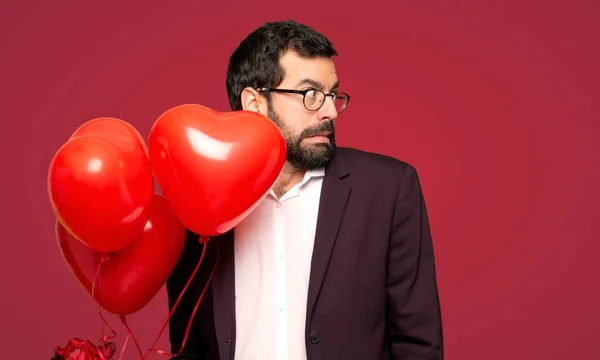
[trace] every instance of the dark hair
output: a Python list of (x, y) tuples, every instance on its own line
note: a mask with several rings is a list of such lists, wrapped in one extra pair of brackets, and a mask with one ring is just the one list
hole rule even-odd
[(241, 95), (244, 88), (249, 87), (257, 88), (266, 87), (277, 87), (283, 80), (285, 74), (280, 65), (280, 59), (286, 51), (292, 50), (301, 56), (309, 58), (320, 57), (330, 57), (338, 55), (331, 42), (322, 34), (310, 27), (291, 20), (271, 22), (266, 23), (248, 35), (240, 44), (230, 57), (226, 79), (226, 87), (230, 105), (232, 110), (242, 110)]

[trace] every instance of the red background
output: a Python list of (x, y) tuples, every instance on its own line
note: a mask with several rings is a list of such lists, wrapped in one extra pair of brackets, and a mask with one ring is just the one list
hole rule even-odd
[[(3, 255), (0, 265), (2, 358), (49, 359), (52, 348), (75, 336), (94, 339), (99, 336), (99, 323), (92, 302), (71, 276), (57, 248), (46, 187), (47, 168), (52, 155), (81, 123), (98, 116), (115, 116), (132, 122), (146, 138), (153, 121), (166, 109), (184, 103), (199, 103), (223, 111), (228, 110), (224, 81), (228, 56), (246, 34), (265, 21), (292, 18), (316, 27), (330, 37), (339, 50), (338, 68), (342, 89), (352, 95), (352, 101), (338, 123), (339, 143), (393, 155), (413, 164), (419, 169), (429, 207), (436, 250), (448, 360), (561, 359), (600, 359), (600, 290), (598, 258), (600, 181), (598, 139), (600, 134), (599, 97), (598, 3), (594, 1), (427, 1), (311, 2), (173, 1), (109, 4), (102, 2), (26, 1), (3, 2), (0, 20), (2, 91), (2, 199)], [(143, 346), (148, 346), (167, 315), (164, 290), (146, 308), (129, 319)], [(122, 337), (124, 330), (110, 317)], [(169, 347), (165, 335), (160, 348)]]

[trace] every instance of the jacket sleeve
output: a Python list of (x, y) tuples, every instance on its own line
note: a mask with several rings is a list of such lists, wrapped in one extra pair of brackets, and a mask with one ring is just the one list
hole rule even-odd
[(387, 300), (388, 308), (387, 321), (392, 358), (396, 360), (440, 360), (444, 359), (442, 321), (436, 276), (433, 245), (428, 217), (423, 194), (417, 172), (414, 167), (407, 165), (398, 190), (389, 245), (387, 267)]

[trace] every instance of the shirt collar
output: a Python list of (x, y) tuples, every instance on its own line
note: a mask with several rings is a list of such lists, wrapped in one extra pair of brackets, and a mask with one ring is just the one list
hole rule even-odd
[(300, 191), (305, 184), (309, 182), (312, 178), (316, 178), (323, 177), (325, 173), (325, 168), (318, 168), (316, 169), (306, 170), (302, 181), (294, 187), (299, 191)]
[[(291, 196), (299, 195), (302, 189), (312, 178), (317, 178), (325, 176), (325, 167), (315, 168), (317, 169), (306, 170), (303, 178), (301, 182), (297, 184), (288, 191), (280, 200), (288, 198)], [(274, 197), (276, 197), (272, 188), (269, 193)]]
[(323, 167), (320, 168), (308, 170), (305, 173), (303, 181), (306, 180), (307, 180), (313, 177), (321, 177), (325, 175), (325, 168)]

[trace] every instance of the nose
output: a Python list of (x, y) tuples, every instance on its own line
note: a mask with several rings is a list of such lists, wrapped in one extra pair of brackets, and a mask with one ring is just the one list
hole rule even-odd
[(331, 96), (327, 96), (323, 105), (319, 110), (319, 120), (334, 120), (337, 118), (338, 114), (336, 106), (335, 101)]

